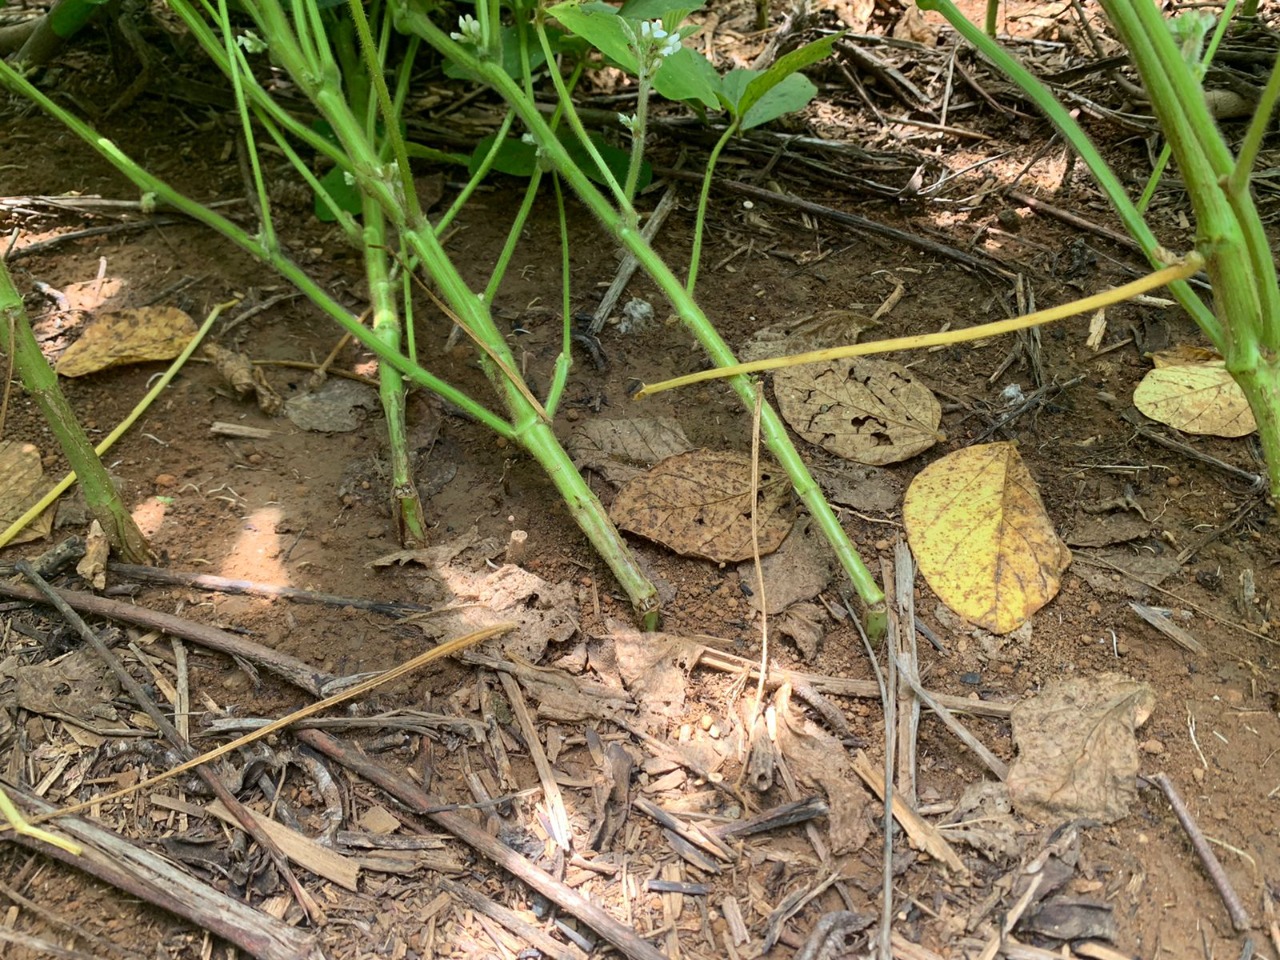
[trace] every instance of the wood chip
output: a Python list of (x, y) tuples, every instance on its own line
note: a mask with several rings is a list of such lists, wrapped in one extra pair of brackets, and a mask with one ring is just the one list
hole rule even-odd
[[(350, 859), (324, 847), (304, 835), (293, 830), (252, 810), (247, 810), (263, 830), (281, 849), (288, 859), (318, 875), (352, 892), (358, 891), (359, 865)], [(239, 828), (238, 821), (218, 800), (205, 807), (207, 811), (230, 825)]]

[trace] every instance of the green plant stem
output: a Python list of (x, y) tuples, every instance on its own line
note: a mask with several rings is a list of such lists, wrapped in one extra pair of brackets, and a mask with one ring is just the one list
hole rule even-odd
[(77, 135), (126, 176), (143, 192), (150, 192), (183, 214), (217, 232), (250, 254), (271, 266), (355, 339), (385, 362), (396, 368), (412, 382), (434, 392), (501, 436), (514, 440), (515, 433), (511, 425), (461, 391), (422, 368), (404, 356), (387, 350), (376, 337), (298, 266), (282, 254), (266, 248), (244, 230), (213, 211), (191, 200), (136, 164), (109, 139), (101, 136), (77, 117), (62, 109), (0, 59), (0, 82), (13, 93), (31, 100)]
[[(479, 61), (444, 33), (419, 11), (402, 9), (397, 20), (398, 25), (420, 35), (430, 45), (483, 78), (518, 114), (558, 172), (605, 227), (638, 259), (718, 367), (736, 362), (730, 349), (685, 288), (624, 214), (615, 209), (574, 163), (536, 109), (498, 65)], [(764, 404), (761, 413), (761, 429), (770, 450), (787, 473), (797, 493), (823, 531), (868, 611), (868, 630), (881, 635), (886, 625), (883, 593), (863, 563), (794, 446), (773, 406)], [(733, 377), (731, 384), (749, 410), (754, 408), (754, 384), (749, 377)]]
[(114, 551), (129, 563), (153, 563), (154, 555), (85, 433), (34, 337), (20, 296), (4, 263), (0, 260), (0, 348), (11, 357), (25, 389), (39, 408), (82, 486), (88, 511), (101, 525)]
[[(259, 158), (250, 112), (243, 108), (238, 111), (241, 124), (241, 133), (257, 196), (257, 204), (261, 220), (259, 233), (261, 242), (269, 249), (277, 249), (278, 241), (271, 216), (271, 205)], [(236, 39), (230, 23), (227, 0), (218, 0), (218, 12), (230, 69), (228, 74), (236, 102), (243, 106), (246, 102), (241, 74), (241, 60), (236, 54)]]
[[(306, 124), (300, 122), (283, 108), (256, 83), (248, 83), (246, 92), (254, 106), (292, 136), (305, 143), (315, 151), (345, 169), (349, 169), (349, 164), (339, 148)], [(232, 68), (225, 47), (212, 31), (207, 20), (185, 0), (168, 0), (168, 5), (177, 14), (205, 52), (225, 75), (229, 75)], [(236, 50), (235, 55), (241, 60), (241, 75), (247, 77), (250, 73), (241, 51)], [(254, 16), (255, 20), (261, 23), (260, 17)]]
[(384, 135), (392, 150), (395, 160), (401, 194), (408, 221), (412, 223), (421, 223), (424, 219), (415, 187), (404, 140), (400, 130), (400, 117), (393, 107), (391, 96), (386, 84), (376, 44), (373, 39), (365, 13), (363, 0), (349, 0), (348, 9), (356, 29), (368, 74), (368, 79), (376, 96), (385, 128)]
[[(360, 189), (376, 201), (405, 244), (416, 256), (470, 336), (481, 348), (481, 365), (512, 416), (498, 432), (519, 442), (545, 469), (578, 522), (628, 594), (643, 625), (653, 628), (658, 618), (657, 592), (638, 567), (601, 505), (574, 466), (548, 424), (546, 414), (520, 377), (508, 344), (495, 325), (487, 302), (470, 290), (419, 207), (402, 153), (397, 152), (399, 172), (387, 171), (372, 152), (358, 120), (346, 102), (327, 47), (314, 37), (314, 45), (322, 62), (312, 65), (305, 61), (278, 9), (268, 4), (274, 26), (263, 31), (272, 37), (276, 56), (330, 124), (349, 159)], [(370, 70), (369, 81), (384, 91), (377, 98), (384, 111), (391, 105), (380, 71)], [(364, 50), (373, 47), (359, 13), (353, 10)], [(383, 115), (388, 137), (398, 137), (398, 119)], [(401, 364), (407, 360), (395, 353)]]
[[(1204, 51), (1196, 76), (1199, 82), (1203, 82), (1203, 77), (1213, 59), (1230, 22), (1237, 0), (1227, 0), (1212, 36)], [(1172, 156), (1171, 146), (1166, 139), (1144, 190), (1136, 204), (1138, 210), (1145, 214), (1165, 169)]]
[[(1128, 196), (1124, 188), (1080, 126), (1044, 85), (981, 30), (968, 21), (950, 0), (917, 0), (921, 9), (936, 11), (942, 14), (956, 31), (1002, 72), (1013, 80), (1051, 121), (1084, 162), (1104, 192), (1127, 230), (1138, 241), (1152, 266), (1163, 266), (1160, 244)], [(1224, 331), (1215, 315), (1183, 280), (1169, 287), (1179, 303), (1193, 318), (1218, 350), (1224, 349)]]
[(629, 161), (624, 188), (624, 193), (628, 204), (634, 205), (636, 191), (644, 157), (647, 134), (647, 123), (652, 82), (650, 77), (648, 68), (644, 66), (644, 52), (639, 52), (640, 70), (638, 79), (637, 106), (631, 131), (632, 141)]
[(551, 383), (544, 406), (550, 417), (554, 418), (572, 366), (572, 328), (570, 248), (567, 218), (563, 193), (558, 177), (553, 174), (552, 178), (560, 232), (562, 288), (562, 347), (555, 363)]
[(996, 38), (998, 29), (998, 17), (1000, 0), (986, 0), (985, 13), (985, 33), (992, 39)]
[(1277, 100), (1280, 96), (1280, 55), (1277, 55), (1266, 85), (1255, 109), (1227, 185), (1228, 194), (1237, 195), (1247, 192), (1250, 178), (1264, 138), (1270, 127)]
[(714, 146), (708, 160), (701, 187), (695, 221), (691, 256), (686, 285), (687, 292), (692, 296), (695, 289), (705, 231), (706, 217), (713, 174), (721, 152), (739, 128), (740, 120), (735, 117)]
[[(379, 391), (388, 433), (392, 505), (401, 544), (408, 548), (423, 546), (427, 541), (427, 524), (414, 480), (405, 427), (404, 383), (399, 371), (386, 364), (379, 364)], [(396, 289), (390, 274), (386, 249), (385, 219), (381, 210), (371, 199), (365, 197), (363, 214), (365, 225), (365, 256), (366, 274), (372, 308), (371, 329), (388, 350), (401, 353), (402, 328), (396, 309)]]
[(435, 229), (441, 237), (491, 170), (497, 158), (502, 145), (513, 123), (515, 115), (513, 111), (508, 110), (501, 124), (494, 140), (478, 168), (470, 177), (454, 201), (437, 223)]
[(532, 211), (536, 196), (542, 177), (542, 169), (535, 169), (526, 184), (523, 198), (514, 219), (483, 295), (484, 301), (492, 305), (502, 282)]
[[(1201, 89), (1156, 7), (1132, 0), (1103, 0), (1102, 5), (1111, 23), (1125, 43), (1144, 82), (1153, 109), (1170, 144), (1196, 214), (1198, 235), (1205, 253), (1223, 339), (1220, 348), (1232, 373), (1253, 369), (1261, 346), (1273, 357), (1280, 346), (1280, 291), (1270, 245), (1248, 189), (1234, 195), (1225, 189), (1236, 163), (1205, 103)], [(1280, 462), (1270, 466), (1280, 479)]]
[[(633, 227), (638, 221), (635, 209), (591, 140), (573, 104), (572, 97), (561, 76), (543, 24), (540, 18), (535, 20), (536, 33), (549, 67), (549, 74), (557, 93), (559, 108), (563, 110), (573, 131), (596, 166), (615, 197), (624, 217)], [(446, 37), (445, 38), (452, 46), (473, 62), (480, 63)], [(409, 15), (413, 22), (421, 22), (427, 20), (415, 12)], [(539, 126), (546, 126), (539, 115)], [(516, 87), (514, 91), (518, 97), (521, 93)], [(530, 98), (524, 97), (527, 104), (532, 102)], [(522, 116), (530, 130), (527, 117)], [(513, 85), (509, 83), (505, 85), (510, 89)], [(517, 105), (508, 100), (512, 107)], [(430, 39), (424, 36), (429, 44)]]

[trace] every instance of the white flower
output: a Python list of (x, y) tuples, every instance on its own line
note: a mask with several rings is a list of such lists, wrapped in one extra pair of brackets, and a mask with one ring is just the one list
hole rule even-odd
[(665, 39), (668, 35), (663, 26), (661, 21), (656, 20), (652, 21), (642, 21), (639, 26), (641, 39), (648, 42), (653, 42)]
[(480, 24), (471, 14), (464, 14), (459, 19), (458, 23), (459, 31), (449, 33), (452, 40), (459, 42), (473, 43), (479, 45), (482, 38), (482, 29)]
[(267, 50), (268, 44), (258, 36), (252, 30), (247, 30), (237, 37), (237, 44), (250, 54), (257, 54)]
[(681, 47), (681, 41), (678, 33), (668, 33), (660, 20), (640, 21), (639, 28), (638, 46), (651, 68), (655, 70), (660, 66), (663, 60), (675, 54)]
[(528, 132), (522, 133), (521, 140), (523, 144), (530, 145), (535, 145), (536, 141), (533, 135)]

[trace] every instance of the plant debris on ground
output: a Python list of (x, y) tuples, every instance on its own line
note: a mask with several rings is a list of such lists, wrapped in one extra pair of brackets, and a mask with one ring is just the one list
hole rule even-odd
[[(778, 373), (765, 381), (839, 520), (890, 596), (887, 639), (865, 643), (857, 600), (774, 463), (754, 452), (752, 416), (716, 381), (633, 401), (634, 386), (704, 369), (706, 360), (643, 275), (577, 346), (554, 429), (629, 541), (663, 605), (663, 633), (636, 631), (631, 605), (528, 453), (422, 390), (408, 395), (406, 424), (429, 542), (405, 548), (389, 496), (386, 431), (372, 390), (377, 364), (267, 269), (183, 217), (147, 210), (123, 179), (51, 120), (10, 99), (0, 151), (5, 259), (82, 424), (96, 444), (124, 418), (174, 351), (172, 337), (234, 298), (210, 340), (104, 460), (160, 559), (155, 568), (94, 559), (85, 502), (67, 493), (32, 540), (0, 551), (2, 786), (21, 816), (79, 846), (76, 854), (18, 834), (0, 849), (1, 940), (11, 957), (588, 957), (858, 957), (890, 947), (896, 957), (1280, 956), (1280, 679), (1275, 636), (1280, 544), (1260, 458), (1240, 406), (1192, 321), (1161, 294), (1013, 336)], [(806, 109), (731, 140), (712, 189), (698, 300), (742, 360), (976, 325), (1071, 300), (1148, 272), (1096, 188), (1031, 104), (934, 18), (883, 0), (774, 9), (758, 31), (756, 4), (732, 1), (695, 12), (692, 43), (720, 69), (766, 65), (802, 43), (844, 28), (831, 58), (805, 70), (820, 92)], [(83, 32), (42, 75), (40, 85), (185, 189), (253, 229), (230, 95), (170, 21), (146, 14)], [(1004, 40), (1067, 104), (1137, 194), (1160, 147), (1140, 90), (1094, 5), (1002, 4)], [(560, 348), (558, 224), (550, 192), (541, 195), (492, 309), (529, 384), (545, 390)], [(670, 190), (676, 204), (653, 243), (681, 260), (691, 244), (697, 180), (717, 132), (666, 104), (650, 116), (648, 211)], [(368, 304), (362, 265), (282, 163), (267, 172), (301, 263), (356, 315)], [(38, 412), (15, 385), (6, 396), (0, 445), (0, 511), (9, 525), (67, 470)], [(424, 68), (405, 115), (411, 135), (464, 153), (499, 127), (504, 110), (464, 80)], [(1205, 80), (1224, 132), (1239, 137), (1280, 40), (1267, 12), (1230, 32)], [(449, 251), (482, 287), (523, 187), (494, 175), (455, 221)], [(437, 644), (483, 630), (505, 631), (175, 777), (145, 785), (184, 761), (412, 660)], [(574, 311), (594, 317), (620, 263), (590, 214), (569, 202)], [(482, 391), (485, 376), (426, 294), (414, 290), (417, 348), (456, 383)], [(24, 557), (70, 601), (138, 687), (135, 694), (13, 564)], [(1171, 250), (1193, 241), (1178, 177), (1165, 174), (1148, 214)], [(578, 102), (598, 124), (629, 108), (627, 76), (606, 68), (586, 76)], [(1254, 193), (1274, 238), (1280, 153), (1265, 141)], [(457, 193), (454, 170), (415, 168), (423, 196)], [(982, 522), (939, 538), (938, 498)]]

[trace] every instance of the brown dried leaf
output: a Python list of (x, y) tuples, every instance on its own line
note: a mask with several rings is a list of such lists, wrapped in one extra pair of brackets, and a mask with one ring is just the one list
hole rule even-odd
[[(23, 515), (42, 495), (43, 468), (39, 449), (33, 444), (16, 441), (2, 440), (0, 444), (0, 528), (6, 527)], [(53, 511), (48, 509), (13, 539), (12, 543), (22, 543), (47, 537), (52, 529)]]
[(241, 397), (254, 390), (254, 367), (248, 355), (224, 348), (216, 344), (206, 343), (201, 349), (213, 364), (215, 369), (228, 385)]
[(677, 635), (651, 632), (642, 633), (632, 629), (618, 628), (610, 634), (614, 644), (617, 668), (646, 725), (652, 728), (661, 728), (664, 724), (681, 719), (685, 711), (687, 679), (687, 664), (693, 660), (700, 645), (696, 642)]
[[(752, 556), (751, 527), (751, 467), (749, 458), (732, 452), (700, 450), (668, 458), (620, 488), (609, 515), (620, 528), (655, 541), (682, 555), (701, 557), (716, 562), (739, 562)], [(790, 531), (790, 520), (783, 511), (789, 501), (789, 486), (782, 474), (771, 464), (761, 464), (756, 508), (761, 556), (777, 550)]]
[(675, 418), (636, 418), (614, 420), (592, 419), (574, 429), (567, 442), (567, 450), (580, 470), (590, 469), (602, 475), (608, 482), (619, 485), (631, 480), (662, 460), (691, 450), (692, 446)]
[(851, 358), (782, 369), (775, 374), (774, 388), (782, 414), (803, 438), (841, 457), (864, 464), (883, 465), (903, 461), (933, 446), (940, 438), (941, 407), (935, 396), (902, 366), (878, 359)]
[[(794, 603), (812, 599), (829, 585), (836, 561), (826, 540), (816, 528), (811, 519), (807, 517), (796, 521), (787, 537), (777, 551), (761, 560), (761, 564), (765, 587), (766, 612), (771, 615), (777, 614)], [(749, 601), (753, 610), (760, 611), (761, 605), (753, 559), (739, 565), (739, 577), (754, 590)]]
[(1145, 722), (1156, 702), (1151, 686), (1114, 674), (1051, 681), (1040, 694), (1015, 706), (1011, 716), (1013, 735), (1019, 754), (1010, 769), (1007, 785), (1011, 801), (1021, 814), (1048, 824), (1080, 818), (1110, 823), (1125, 817), (1136, 794), (1136, 779), (1139, 763), (1135, 730)]
[(189, 315), (175, 307), (145, 307), (99, 313), (77, 341), (65, 350), (56, 366), (58, 374), (68, 377), (78, 377), (119, 365), (171, 359), (177, 356), (197, 333), (197, 326)]
[(777, 719), (777, 746), (788, 761), (798, 782), (821, 786), (829, 804), (828, 825), (832, 854), (841, 855), (861, 850), (871, 831), (868, 813), (871, 797), (855, 772), (844, 744), (801, 713), (790, 708), (790, 686), (785, 683), (775, 694), (774, 703)]

